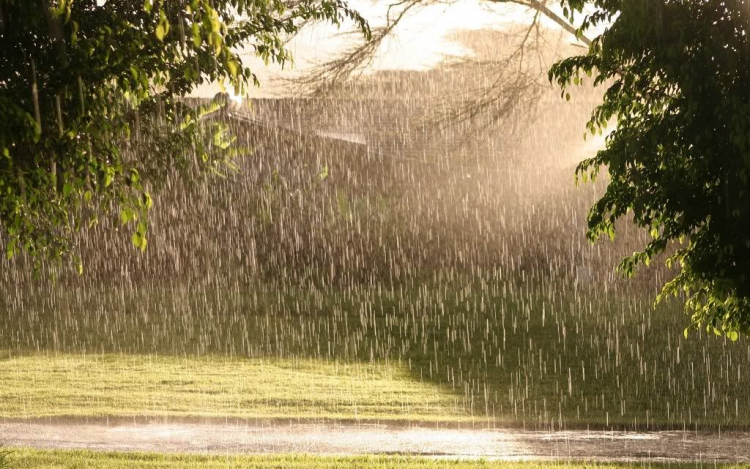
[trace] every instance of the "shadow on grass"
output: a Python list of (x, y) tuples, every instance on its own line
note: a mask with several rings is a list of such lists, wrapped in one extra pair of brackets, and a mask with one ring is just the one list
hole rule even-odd
[(679, 305), (666, 305), (654, 311), (646, 301), (540, 281), (487, 282), (477, 279), (443, 279), (409, 287), (378, 285), (336, 290), (265, 283), (228, 285), (220, 290), (210, 287), (145, 287), (140, 289), (113, 287), (101, 290), (58, 290), (53, 297), (29, 294), (23, 309), (7, 309), (0, 319), (0, 332), (9, 356), (68, 353), (193, 357), (214, 356), (237, 358), (248, 357), (333, 363), (397, 363), (417, 382), (436, 385), (453, 397), (451, 416), (485, 426), (511, 426), (531, 429), (572, 428), (660, 429), (665, 428), (747, 427), (750, 404), (742, 379), (749, 360), (742, 342), (733, 345), (722, 340), (682, 336)]

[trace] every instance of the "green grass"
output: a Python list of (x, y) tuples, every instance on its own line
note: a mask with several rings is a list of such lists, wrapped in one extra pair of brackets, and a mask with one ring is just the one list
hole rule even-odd
[(0, 469), (10, 469), (11, 465), (10, 460), (11, 455), (10, 451), (4, 450), (0, 450)]
[(0, 306), (0, 416), (10, 418), (49, 416), (199, 416), (275, 419), (361, 419), (468, 422), (529, 428), (606, 428), (625, 429), (750, 427), (750, 397), (745, 384), (750, 368), (750, 346), (744, 338), (737, 342), (695, 334), (683, 338), (684, 318), (675, 304), (652, 309), (650, 303), (626, 296), (578, 290), (562, 284), (502, 280), (490, 281), (438, 280), (408, 286), (374, 284), (340, 289), (278, 284), (236, 285), (224, 288), (206, 286), (87, 289), (18, 295), (25, 302)]
[[(617, 469), (650, 467), (655, 468), (696, 469), (702, 466), (694, 464), (673, 464), (615, 463), (611, 464), (589, 463), (463, 461), (393, 456), (331, 457), (296, 455), (253, 456), (210, 456), (133, 453), (113, 453), (82, 451), (22, 450), (14, 451), (12, 462), (14, 469), (186, 469), (218, 469), (223, 468), (242, 469), (390, 469), (538, 469), (552, 467), (560, 469), (578, 469), (601, 468)], [(750, 465), (719, 465), (728, 468), (749, 468)], [(714, 468), (713, 464), (706, 464), (706, 468)]]
[(453, 420), (464, 421), (472, 418), (460, 407), (461, 401), (453, 393), (433, 383), (415, 381), (403, 363), (341, 363), (311, 360), (226, 358), (217, 356), (184, 358), (132, 355), (35, 355), (0, 360), (0, 417), (9, 418), (111, 416), (115, 417), (144, 416), (318, 419), (376, 419)]

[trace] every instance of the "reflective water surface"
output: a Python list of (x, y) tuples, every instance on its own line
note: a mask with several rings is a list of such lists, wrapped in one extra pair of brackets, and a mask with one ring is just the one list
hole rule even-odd
[(699, 432), (687, 431), (639, 433), (635, 432), (571, 431), (554, 432), (448, 429), (420, 427), (371, 425), (318, 425), (308, 424), (268, 425), (177, 423), (109, 424), (103, 423), (25, 423), (0, 423), (0, 438), (12, 445), (45, 448), (89, 449), (123, 451), (152, 451), (221, 454), (239, 453), (243, 454), (296, 453), (327, 455), (398, 454), (467, 459), (534, 460), (557, 460), (656, 461), (750, 462), (750, 432)]

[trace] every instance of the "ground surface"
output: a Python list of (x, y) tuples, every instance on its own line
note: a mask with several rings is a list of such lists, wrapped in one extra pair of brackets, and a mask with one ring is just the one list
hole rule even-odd
[[(83, 451), (20, 450), (12, 457), (17, 469), (78, 469), (91, 468), (114, 469), (216, 469), (222, 468), (273, 469), (283, 468), (298, 469), (389, 469), (538, 469), (550, 467), (550, 462), (463, 461), (397, 456), (337, 457), (323, 457), (303, 455), (261, 456), (209, 456), (187, 455), (166, 455), (135, 453), (106, 453)], [(621, 463), (617, 464), (581, 463), (557, 463), (552, 466), (559, 469), (569, 469), (604, 468), (613, 469), (643, 467), (641, 463), (635, 464)], [(648, 465), (655, 468), (663, 467), (672, 469), (708, 467), (714, 468), (713, 463), (693, 464)], [(721, 467), (748, 468), (747, 464)]]
[[(750, 396), (739, 384), (743, 380), (744, 356), (726, 356), (726, 361), (712, 367), (719, 372), (707, 378), (693, 373), (680, 374), (689, 391), (675, 389), (677, 379), (667, 367), (667, 387), (657, 390), (654, 381), (657, 371), (624, 373), (623, 358), (612, 357), (609, 365), (618, 375), (604, 379), (598, 371), (574, 370), (576, 348), (570, 347), (568, 363), (553, 355), (551, 364), (527, 364), (523, 369), (481, 366), (482, 362), (451, 358), (458, 366), (441, 365), (450, 382), (439, 382), (432, 364), (410, 359), (343, 360), (338, 358), (266, 357), (245, 358), (208, 354), (204, 356), (131, 353), (11, 353), (0, 359), (0, 418), (21, 419), (48, 417), (201, 417), (251, 419), (284, 419), (368, 421), (437, 422), (536, 429), (558, 428), (647, 430), (694, 428), (747, 428)], [(557, 379), (536, 382), (546, 369), (558, 368)], [(578, 382), (572, 376), (576, 373), (582, 374)], [(684, 358), (688, 352), (675, 352)], [(651, 366), (641, 361), (644, 370)]]
[(523, 460), (566, 460), (668, 462), (712, 462), (750, 463), (750, 433), (726, 432), (655, 432), (647, 433), (590, 431), (534, 432), (530, 431), (470, 430), (374, 425), (328, 425), (308, 424), (268, 425), (172, 423), (137, 424), (97, 422), (34, 422), (0, 423), (0, 439), (12, 447), (175, 453), (230, 454), (274, 454), (341, 455), (394, 454), (458, 459)]
[(395, 362), (371, 363), (342, 363), (333, 361), (280, 359), (242, 359), (214, 356), (188, 359), (176, 357), (133, 355), (82, 355), (78, 354), (46, 355), (37, 354), (0, 360), (0, 418), (29, 418), (63, 416), (117, 417), (142, 416), (162, 416), (240, 418), (367, 419), (433, 421), (470, 421), (472, 417), (458, 398), (444, 388), (431, 383), (414, 380), (406, 365)]

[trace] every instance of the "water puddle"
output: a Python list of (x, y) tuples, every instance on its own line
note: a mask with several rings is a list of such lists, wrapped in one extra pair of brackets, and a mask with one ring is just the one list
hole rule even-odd
[(138, 424), (119, 424), (112, 427), (104, 424), (13, 422), (0, 424), (0, 439), (10, 446), (56, 449), (82, 449), (126, 451), (173, 452), (216, 454), (249, 454), (300, 453), (322, 455), (399, 454), (454, 459), (542, 460), (649, 461), (700, 462), (750, 462), (750, 432), (652, 432), (646, 433), (599, 431), (571, 431), (551, 432), (500, 430), (470, 430), (370, 425), (327, 425), (319, 424), (261, 425), (178, 423)]

